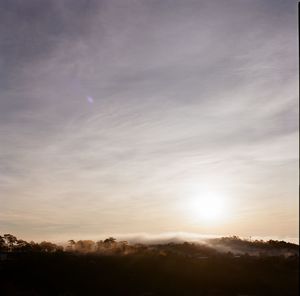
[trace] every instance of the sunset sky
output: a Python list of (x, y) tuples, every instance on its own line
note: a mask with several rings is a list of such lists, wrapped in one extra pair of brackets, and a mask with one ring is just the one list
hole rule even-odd
[(298, 68), (297, 1), (261, 0), (212, 1), (208, 0), (106, 0), (92, 1), (80, 0), (33, 1), (1, 0), (0, 8), (0, 233), (11, 233), (25, 239), (43, 240), (61, 240), (73, 238), (100, 238), (106, 235), (142, 235), (159, 236), (182, 233), (198, 235), (229, 235), (271, 237), (298, 241)]

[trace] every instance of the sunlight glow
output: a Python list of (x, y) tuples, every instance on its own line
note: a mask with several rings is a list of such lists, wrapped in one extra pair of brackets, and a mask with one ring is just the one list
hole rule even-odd
[(202, 192), (190, 198), (187, 202), (187, 214), (193, 222), (198, 223), (203, 222), (201, 223), (212, 224), (223, 221), (228, 215), (228, 208), (227, 203), (225, 196), (216, 193), (208, 192)]

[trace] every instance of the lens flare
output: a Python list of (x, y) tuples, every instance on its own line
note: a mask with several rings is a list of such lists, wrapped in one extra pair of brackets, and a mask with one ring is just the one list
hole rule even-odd
[(94, 99), (90, 96), (88, 96), (86, 97), (87, 101), (91, 104), (94, 103)]

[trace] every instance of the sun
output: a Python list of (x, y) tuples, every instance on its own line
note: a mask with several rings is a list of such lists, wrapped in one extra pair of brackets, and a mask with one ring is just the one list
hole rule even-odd
[(220, 222), (224, 220), (228, 214), (228, 210), (227, 206), (226, 199), (223, 195), (210, 192), (206, 192), (201, 194), (200, 193), (196, 196), (194, 196), (187, 201), (187, 214), (192, 222), (201, 222), (210, 224), (214, 224)]

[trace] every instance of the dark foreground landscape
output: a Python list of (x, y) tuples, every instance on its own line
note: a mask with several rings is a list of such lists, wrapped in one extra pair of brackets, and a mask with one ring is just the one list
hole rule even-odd
[(125, 241), (119, 242), (112, 238), (96, 242), (87, 240), (77, 241), (70, 240), (68, 245), (63, 247), (47, 242), (38, 243), (21, 241), (11, 235), (0, 236), (0, 295), (145, 295), (210, 295), (274, 295), (287, 296), (298, 295), (299, 289), (298, 275), (299, 271), (299, 249), (297, 245), (280, 241), (253, 241), (243, 240), (236, 237), (212, 239), (199, 244), (182, 242), (147, 245), (139, 244), (130, 244)]

